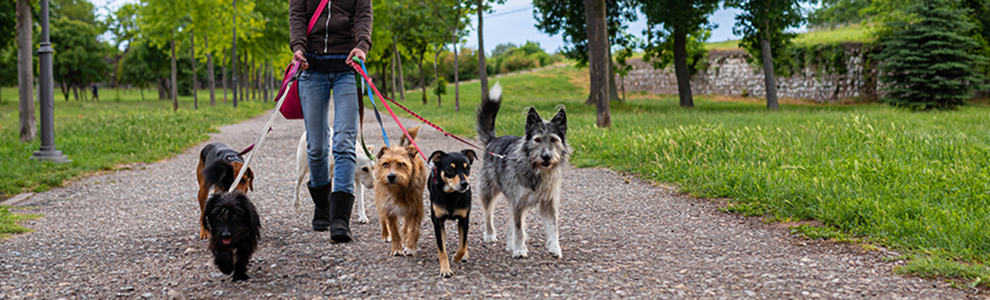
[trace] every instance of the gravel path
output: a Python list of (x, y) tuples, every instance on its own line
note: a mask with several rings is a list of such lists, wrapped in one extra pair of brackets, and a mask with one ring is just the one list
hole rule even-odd
[[(676, 194), (673, 190), (604, 169), (571, 169), (566, 172), (560, 232), (563, 259), (553, 259), (543, 248), (542, 227), (534, 215), (530, 215), (530, 259), (513, 260), (501, 244), (482, 243), (480, 208), (475, 204), (469, 240), (471, 262), (452, 264), (455, 278), (437, 278), (438, 267), (434, 234), (424, 220), (419, 254), (413, 257), (387, 257), (388, 245), (379, 241), (378, 219), (367, 192), (369, 224), (351, 224), (356, 241), (346, 244), (330, 244), (328, 233), (315, 233), (309, 228), (312, 206), (308, 193), (303, 191), (305, 207), (299, 212), (291, 208), (295, 148), (303, 127), (301, 121), (278, 120), (252, 165), (256, 175), (255, 192), (248, 194), (262, 215), (262, 242), (249, 267), (250, 281), (233, 284), (213, 266), (205, 242), (198, 239), (195, 171), (199, 151), (206, 141), (166, 161), (90, 177), (34, 196), (21, 204), (46, 217), (26, 224), (36, 232), (0, 241), (0, 299), (179, 298), (391, 298), (673, 298), (919, 298), (942, 299), (983, 298), (976, 291), (955, 289), (943, 282), (896, 275), (891, 271), (897, 263), (883, 260), (879, 252), (860, 253), (858, 246), (808, 241), (790, 235), (783, 225), (765, 225), (755, 219), (719, 212), (717, 203)], [(239, 150), (252, 142), (269, 116), (265, 115), (242, 123), (223, 127), (209, 141), (226, 142)], [(464, 149), (463, 145), (424, 127), (419, 138), (424, 151)], [(380, 146), (382, 141), (373, 117), (366, 117), (367, 141)], [(500, 225), (506, 219), (503, 199), (495, 216)], [(397, 136), (398, 128), (393, 123), (387, 131)], [(449, 224), (448, 235), (457, 231)]]

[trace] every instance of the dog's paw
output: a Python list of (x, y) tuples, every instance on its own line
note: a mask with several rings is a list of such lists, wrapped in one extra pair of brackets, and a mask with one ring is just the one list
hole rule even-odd
[(201, 231), (199, 237), (201, 239), (209, 239), (209, 232), (204, 229), (201, 229)]
[(243, 273), (235, 273), (233, 276), (233, 282), (248, 280), (251, 277)]
[(417, 252), (415, 249), (410, 249), (412, 248), (405, 247), (402, 252), (406, 256), (415, 256)]
[(439, 277), (448, 278), (452, 277), (453, 275), (453, 271), (449, 268), (443, 269), (445, 268), (441, 268), (439, 275)]
[(486, 232), (483, 235), (483, 241), (486, 242), (497, 242), (497, 238), (495, 233), (494, 232), (490, 233)]
[(559, 244), (555, 241), (550, 243), (547, 246), (548, 252), (555, 258), (561, 258), (562, 256), (562, 252)]
[(391, 237), (382, 237), (381, 241), (383, 242), (390, 243), (391, 241)]
[(358, 223), (363, 224), (365, 224), (369, 223), (370, 220), (369, 219), (367, 216), (359, 216), (358, 221)]
[(465, 253), (462, 257), (457, 257), (459, 256), (455, 254), (454, 259), (453, 257), (454, 262), (458, 262), (460, 263), (467, 262), (469, 258), (469, 253)]
[(389, 255), (392, 256), (402, 256), (404, 255), (404, 251), (402, 250), (392, 250)]
[(512, 257), (518, 259), (527, 258), (528, 256), (528, 251), (525, 249), (516, 249), (518, 250), (512, 251)]

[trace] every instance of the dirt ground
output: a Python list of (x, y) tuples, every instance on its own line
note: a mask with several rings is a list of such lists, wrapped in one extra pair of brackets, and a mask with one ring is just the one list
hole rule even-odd
[[(532, 212), (528, 223), (530, 258), (513, 260), (504, 249), (505, 200), (500, 200), (496, 218), (501, 241), (496, 244), (481, 241), (481, 209), (475, 204), (468, 243), (471, 261), (453, 264), (454, 278), (439, 278), (435, 238), (427, 217), (423, 224), (418, 255), (410, 257), (387, 257), (389, 246), (379, 240), (379, 225), (369, 190), (366, 195), (370, 224), (356, 224), (356, 209), (351, 221), (355, 242), (331, 245), (328, 234), (311, 231), (312, 202), (304, 189), (302, 210), (292, 208), (296, 145), (303, 130), (302, 121), (279, 119), (253, 162), (256, 190), (249, 195), (262, 217), (262, 241), (249, 266), (250, 281), (233, 283), (214, 266), (205, 241), (198, 239), (198, 210), (195, 172), (200, 144), (171, 159), (91, 177), (34, 196), (20, 204), (45, 217), (25, 224), (36, 231), (0, 241), (0, 299), (124, 299), (261, 298), (283, 299), (356, 298), (623, 298), (654, 299), (822, 298), (945, 299), (984, 298), (978, 291), (955, 289), (945, 282), (898, 275), (891, 270), (900, 262), (882, 259), (889, 254), (862, 251), (860, 246), (810, 241), (789, 234), (785, 226), (763, 224), (757, 219), (719, 212), (717, 202), (687, 197), (667, 188), (604, 169), (567, 169), (565, 176), (560, 233), (563, 258), (554, 259), (544, 250), (542, 224)], [(251, 144), (269, 116), (265, 115), (242, 123), (223, 127), (208, 142), (224, 142), (239, 150)], [(428, 154), (435, 150), (455, 151), (468, 147), (425, 127), (420, 134), (420, 145)], [(365, 131), (369, 144), (383, 145), (374, 118), (367, 118)], [(448, 225), (449, 248), (456, 247), (453, 223)], [(394, 123), (386, 129), (398, 137)]]

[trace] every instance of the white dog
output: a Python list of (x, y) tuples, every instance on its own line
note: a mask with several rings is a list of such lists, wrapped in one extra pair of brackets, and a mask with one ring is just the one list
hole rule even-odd
[[(358, 145), (355, 147), (356, 157), (354, 191), (358, 207), (358, 222), (362, 224), (368, 223), (369, 219), (366, 214), (365, 210), (364, 193), (365, 188), (372, 189), (375, 181), (373, 173), (374, 165), (365, 152)], [(294, 207), (297, 209), (301, 206), (300, 194), (300, 189), (309, 170), (307, 152), (306, 132), (303, 132), (297, 148), (297, 183), (295, 187)], [(331, 171), (331, 177), (334, 164), (332, 155), (329, 159), (329, 168)], [(374, 152), (374, 147), (369, 145), (367, 150), (372, 153)], [(329, 130), (330, 135), (328, 140), (332, 140), (333, 133), (333, 129)]]

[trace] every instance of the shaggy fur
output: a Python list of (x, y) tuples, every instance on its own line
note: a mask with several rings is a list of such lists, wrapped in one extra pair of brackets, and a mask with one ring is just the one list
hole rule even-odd
[(468, 260), (468, 251), (466, 246), (472, 195), (469, 183), (470, 170), (471, 165), (476, 159), (476, 153), (471, 150), (463, 150), (459, 153), (455, 152), (447, 153), (436, 151), (430, 156), (430, 161), (434, 166), (431, 172), (427, 186), (430, 193), (431, 207), (431, 219), (434, 227), (438, 248), (438, 255), (440, 266), (440, 277), (450, 277), (454, 274), (451, 269), (446, 248), (444, 224), (446, 220), (458, 220), (459, 247), (453, 258), (456, 263)]
[[(382, 239), (391, 242), (392, 248), (388, 255), (415, 255), (420, 234), (420, 226), (424, 216), (423, 194), (427, 178), (427, 171), (423, 160), (417, 157), (419, 151), (403, 137), (399, 145), (384, 147), (378, 152), (375, 170), (376, 183), (374, 187), (375, 195), (375, 203), (381, 223), (382, 233)], [(414, 140), (420, 127), (415, 127), (408, 130), (410, 135)], [(398, 217), (404, 217), (403, 228), (399, 229)]]
[(260, 222), (255, 207), (245, 195), (237, 190), (231, 193), (213, 194), (209, 199), (206, 206), (206, 213), (203, 217), (202, 222), (210, 232), (209, 248), (214, 256), (214, 264), (225, 274), (233, 274), (233, 281), (250, 279), (246, 272), (251, 256), (256, 249), (260, 238)]
[[(212, 188), (214, 193), (226, 193), (243, 166), (244, 161), (237, 151), (222, 143), (216, 142), (207, 145), (201, 150), (200, 157), (196, 172), (199, 185), (198, 200), (201, 211), (200, 219), (203, 219), (205, 212), (206, 202)], [(246, 194), (249, 190), (253, 191), (253, 183), (254, 175), (249, 166), (241, 180), (237, 184), (236, 190)], [(201, 225), (200, 239), (205, 239), (209, 238), (209, 232), (202, 223)]]
[(553, 256), (558, 258), (562, 255), (558, 237), (558, 224), (562, 179), (562, 169), (567, 165), (571, 150), (566, 139), (567, 122), (565, 110), (561, 107), (557, 114), (549, 121), (542, 119), (534, 108), (530, 108), (525, 126), (525, 136), (505, 136), (497, 137), (495, 133), (495, 118), (500, 107), (501, 95), (501, 87), (497, 82), (489, 95), (479, 106), (477, 113), (477, 129), (479, 137), (488, 152), (500, 154), (505, 157), (497, 157), (486, 153), (479, 177), (478, 191), (485, 217), (485, 225), (483, 239), (489, 243), (497, 240), (493, 220), (494, 199), (501, 193), (509, 203), (509, 209), (506, 233), (506, 248), (515, 259), (527, 257), (525, 214), (531, 207), (537, 207), (542, 218), (546, 237), (546, 248)]
[[(365, 224), (369, 222), (365, 209), (364, 188), (372, 189), (374, 185), (374, 175), (372, 171), (374, 165), (366, 153), (358, 146), (356, 146), (356, 160), (355, 171), (354, 194), (356, 198), (358, 207), (358, 223)], [(296, 154), (297, 170), (297, 182), (295, 186), (294, 201), (294, 208), (299, 209), (301, 206), (300, 193), (300, 189), (309, 171), (309, 166), (307, 154), (307, 133), (303, 132), (298, 145)], [(334, 160), (329, 158), (329, 166), (331, 177), (334, 166)], [(374, 146), (370, 145), (367, 147), (369, 153), (374, 153)], [(330, 136), (327, 140), (332, 140), (333, 132), (333, 128), (329, 129)]]

